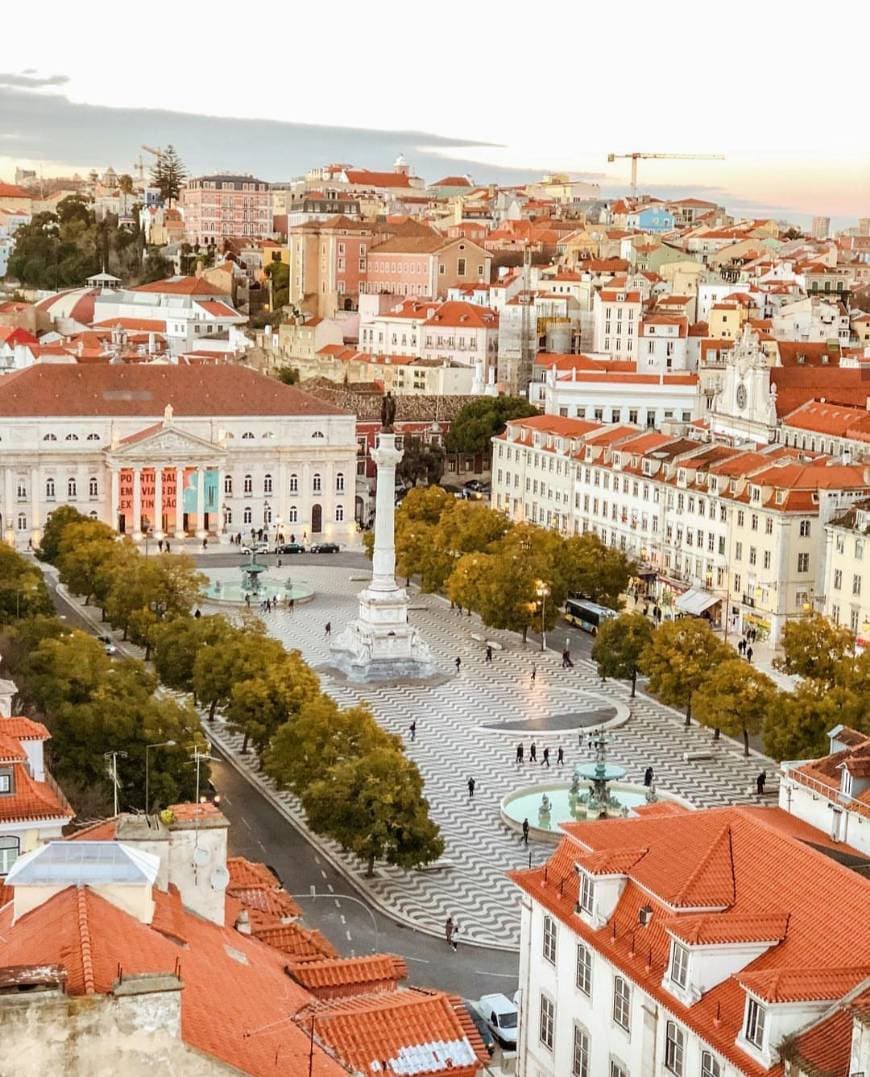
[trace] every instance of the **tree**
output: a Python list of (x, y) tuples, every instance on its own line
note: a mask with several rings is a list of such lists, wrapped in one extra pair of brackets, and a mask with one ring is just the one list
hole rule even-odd
[(222, 614), (199, 617), (181, 616), (166, 619), (154, 629), (152, 658), (157, 675), (166, 686), (177, 691), (194, 692), (194, 666), (197, 655), (202, 648), (221, 644), (236, 630)]
[(139, 283), (150, 283), (167, 278), (172, 272), (172, 263), (165, 258), (158, 247), (149, 246), (141, 269)]
[(446, 437), (446, 447), (448, 452), (483, 456), (486, 461), (491, 459), (493, 437), (501, 433), (509, 420), (540, 414), (525, 398), (504, 396), (492, 397), (486, 396), (471, 401), (462, 408), (452, 422)]
[(438, 826), (430, 819), (419, 769), (400, 752), (388, 745), (333, 766), (324, 777), (310, 784), (302, 795), (302, 803), (310, 825), (318, 832), (331, 837), (366, 863), (366, 876), (372, 877), (377, 859), (404, 868), (413, 868), (436, 860), (444, 850)]
[(641, 656), (639, 669), (648, 676), (650, 689), (668, 705), (685, 708), (687, 727), (691, 721), (693, 696), (718, 664), (733, 657), (733, 650), (716, 636), (705, 620), (697, 618), (686, 617), (678, 620), (664, 622), (653, 632), (651, 640)]
[(852, 655), (854, 648), (854, 638), (848, 628), (836, 625), (820, 614), (813, 614), (807, 617), (787, 621), (782, 634), (783, 657), (775, 660), (775, 666), (786, 673), (831, 684), (836, 680), (838, 668), (845, 659)]
[(164, 203), (169, 205), (178, 200), (181, 188), (187, 176), (187, 171), (173, 145), (169, 144), (158, 156), (151, 174), (152, 185), (159, 189), (161, 199)]
[(280, 727), (298, 714), (306, 702), (319, 694), (319, 679), (302, 658), (299, 650), (294, 650), (269, 666), (261, 676), (238, 682), (233, 686), (227, 710), (227, 718), (233, 730), (244, 734), (242, 753), (247, 752), (249, 738), (261, 759), (272, 737)]
[(56, 562), (61, 582), (75, 594), (83, 596), (85, 604), (89, 603), (106, 564), (115, 558), (118, 547), (116, 535), (109, 526), (96, 520), (85, 519), (71, 522), (64, 526), (58, 538), (58, 554)]
[(276, 663), (285, 653), (280, 642), (267, 635), (262, 622), (252, 619), (241, 628), (234, 628), (225, 636), (199, 650), (194, 661), (192, 682), (196, 698), (209, 709), (208, 720), (213, 720), (218, 706), (223, 707), (230, 703), (234, 686), (238, 683), (263, 676), (271, 664)]
[(63, 531), (69, 524), (87, 522), (87, 518), (71, 505), (61, 505), (51, 513), (46, 522), (39, 547), (36, 554), (39, 559), (50, 564), (56, 564), (63, 547)]
[(415, 486), (419, 480), (428, 485), (437, 484), (441, 480), (444, 469), (445, 452), (440, 445), (427, 442), (417, 437), (405, 437), (404, 442), (404, 455), (397, 468), (397, 474), (400, 479)]
[(269, 263), (266, 267), (264, 272), (271, 281), (271, 301), (270, 306), (272, 311), (279, 311), (289, 303), (289, 264), (280, 260)]
[(717, 738), (721, 730), (730, 736), (743, 735), (744, 755), (749, 756), (749, 737), (760, 735), (777, 694), (776, 686), (767, 675), (739, 657), (732, 657), (714, 667), (693, 697), (696, 719), (703, 725), (713, 729)]
[(791, 692), (780, 692), (773, 699), (764, 730), (764, 750), (775, 759), (812, 759), (828, 753), (827, 731), (840, 723), (844, 692), (842, 688), (830, 688), (823, 680), (805, 679)]
[(629, 581), (636, 571), (636, 566), (622, 551), (605, 545), (592, 531), (581, 535), (574, 535), (564, 540), (560, 554), (560, 564), (566, 591), (580, 593), (593, 601), (618, 610)]
[(0, 623), (6, 624), (17, 620), (51, 612), (52, 604), (42, 574), (38, 568), (9, 546), (0, 543)]
[(637, 613), (626, 613), (601, 622), (591, 653), (592, 659), (596, 662), (600, 676), (631, 681), (631, 698), (636, 695), (636, 681), (641, 657), (651, 641), (653, 630), (647, 618)]
[(277, 379), (286, 385), (297, 385), (300, 379), (300, 374), (298, 368), (287, 366), (280, 367), (276, 374)]

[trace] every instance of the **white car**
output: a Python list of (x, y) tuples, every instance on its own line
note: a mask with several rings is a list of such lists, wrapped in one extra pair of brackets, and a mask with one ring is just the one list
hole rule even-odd
[(264, 541), (257, 541), (252, 543), (245, 543), (241, 545), (240, 551), (242, 554), (249, 555), (252, 551), (256, 554), (264, 554), (269, 552), (269, 544)]
[(503, 994), (483, 995), (477, 1004), (477, 1008), (481, 1016), (491, 1030), (494, 1037), (502, 1047), (511, 1050), (515, 1050), (517, 1046), (518, 1018), (518, 1009), (516, 1003)]

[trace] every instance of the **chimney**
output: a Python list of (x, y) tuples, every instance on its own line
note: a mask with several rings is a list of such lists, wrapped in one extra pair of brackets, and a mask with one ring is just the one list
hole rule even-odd
[(250, 936), (252, 932), (249, 914), (247, 908), (242, 908), (237, 916), (234, 927), (241, 934)]

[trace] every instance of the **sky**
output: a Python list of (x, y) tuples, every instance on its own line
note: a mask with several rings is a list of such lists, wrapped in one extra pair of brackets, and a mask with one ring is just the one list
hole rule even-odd
[(41, 34), (19, 35), (0, 61), (0, 178), (11, 180), (16, 164), (52, 175), (112, 164), (117, 171), (131, 170), (142, 143), (161, 147), (172, 140), (192, 171), (244, 170), (271, 181), (284, 180), (335, 158), (366, 167), (388, 168), (399, 151), (429, 181), (449, 172), (469, 172), (477, 182), (521, 180), (555, 169), (594, 177), (608, 196), (627, 191), (629, 161), (607, 162), (608, 152), (723, 154), (725, 160), (650, 160), (639, 165), (640, 189), (665, 196), (697, 194), (758, 215), (828, 215), (843, 224), (870, 213), (870, 146), (860, 102), (866, 99), (863, 46), (870, 23), (866, 4), (841, 0), (832, 24), (806, 0), (733, 0), (726, 6), (663, 0), (654, 5), (625, 0), (618, 5), (539, 0), (533, 5), (506, 0), (497, 5), (440, 0), (439, 5), (335, 0), (325, 9), (286, 0), (261, 0), (247, 16), (237, 3), (214, 0), (205, 5), (152, 0), (139, 15), (85, 16), (81, 6), (46, 0), (40, 6)]

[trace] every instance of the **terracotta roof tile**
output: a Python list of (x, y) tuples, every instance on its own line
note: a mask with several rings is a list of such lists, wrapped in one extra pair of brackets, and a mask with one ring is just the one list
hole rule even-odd
[(215, 285), (201, 277), (185, 276), (169, 278), (137, 286), (129, 290), (139, 292), (158, 293), (191, 296), (217, 296), (230, 294), (223, 288)]
[(663, 926), (673, 935), (692, 945), (706, 945), (743, 942), (778, 942), (785, 938), (787, 930), (788, 914), (764, 911), (756, 913), (748, 912), (738, 915), (725, 914), (715, 915), (679, 916), (665, 922)]
[(357, 993), (368, 985), (388, 985), (393, 988), (408, 975), (407, 964), (403, 958), (387, 954), (374, 954), (352, 958), (341, 958), (304, 962), (289, 962), (287, 967), (294, 979), (315, 994), (324, 989), (353, 988)]
[(869, 965), (846, 966), (835, 968), (824, 967), (806, 968), (780, 968), (739, 974), (737, 978), (741, 985), (758, 997), (770, 1003), (785, 1003), (839, 999), (868, 976)]

